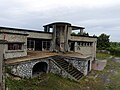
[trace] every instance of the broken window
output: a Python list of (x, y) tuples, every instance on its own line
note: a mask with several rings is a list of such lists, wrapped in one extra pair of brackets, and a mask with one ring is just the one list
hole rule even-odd
[(50, 41), (43, 41), (43, 50), (49, 50), (50, 48)]
[(15, 43), (9, 43), (8, 46), (8, 50), (22, 50), (22, 44), (20, 42), (19, 44)]
[(31, 50), (35, 49), (34, 48), (34, 42), (35, 44), (34, 40), (27, 40), (27, 48)]

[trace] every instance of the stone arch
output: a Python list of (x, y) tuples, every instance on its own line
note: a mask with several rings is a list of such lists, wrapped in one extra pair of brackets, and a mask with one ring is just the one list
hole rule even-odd
[(47, 73), (48, 69), (48, 64), (45, 62), (39, 62), (35, 64), (32, 69), (32, 76), (35, 76), (43, 73)]

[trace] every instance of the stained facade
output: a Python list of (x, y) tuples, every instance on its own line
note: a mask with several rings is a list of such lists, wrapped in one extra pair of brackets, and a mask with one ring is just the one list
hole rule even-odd
[[(44, 31), (38, 31), (32, 30), (20, 29), (4, 27), (0, 27), (0, 44), (3, 44), (4, 46), (4, 60), (5, 58), (7, 62), (9, 59), (23, 57), (28, 56), (28, 53), (26, 52), (33, 51), (39, 51), (43, 52), (45, 51), (49, 52), (64, 53), (64, 57), (67, 55), (66, 57), (70, 56), (78, 58), (87, 57), (85, 58), (90, 57), (90, 59), (86, 61), (87, 65), (89, 65), (89, 70), (85, 69), (88, 71), (92, 70), (91, 69), (91, 64), (94, 59), (95, 61), (96, 55), (96, 48), (97, 38), (92, 36), (85, 36), (83, 35), (84, 27), (74, 26), (69, 23), (63, 22), (57, 22), (49, 24), (42, 26), (44, 27)], [(72, 61), (68, 60), (67, 62), (72, 64), (74, 66), (79, 70), (81, 70), (80, 67), (81, 66), (79, 62), (80, 62), (79, 59), (75, 59)], [(80, 34), (81, 35), (71, 35), (74, 30), (78, 30)], [(65, 54), (65, 53), (69, 53), (70, 51), (71, 55), (67, 54), (69, 55)], [(74, 53), (79, 53), (79, 54), (75, 56)], [(28, 72), (30, 72), (29, 70)], [(75, 60), (77, 61), (74, 61)], [(78, 64), (75, 64), (76, 63)], [(48, 65), (49, 67), (49, 64)]]

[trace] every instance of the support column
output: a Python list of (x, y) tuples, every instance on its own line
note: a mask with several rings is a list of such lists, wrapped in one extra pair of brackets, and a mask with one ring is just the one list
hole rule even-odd
[(66, 53), (67, 49), (67, 36), (68, 38), (67, 33), (67, 25), (65, 25), (64, 36), (64, 50)]
[(56, 25), (53, 25), (53, 32), (51, 45), (51, 51), (55, 51), (56, 45)]
[(77, 42), (75, 42), (74, 48), (75, 46), (74, 50), (76, 53), (77, 49)]
[(34, 42), (34, 52), (35, 50), (35, 40), (33, 40)]
[(48, 25), (47, 28), (47, 32), (50, 32), (50, 29)]
[(3, 82), (4, 84), (3, 75), (3, 58), (4, 46), (3, 45), (5, 44), (0, 44), (0, 90), (5, 90), (4, 86)]
[(96, 45), (97, 41), (95, 40), (93, 43), (92, 48), (93, 46), (93, 56), (92, 57), (94, 61), (96, 58)]
[[(71, 39), (72, 27), (68, 26), (68, 40)], [(70, 45), (68, 43), (68, 51), (70, 51)]]
[(80, 35), (83, 35), (83, 29), (80, 29)]

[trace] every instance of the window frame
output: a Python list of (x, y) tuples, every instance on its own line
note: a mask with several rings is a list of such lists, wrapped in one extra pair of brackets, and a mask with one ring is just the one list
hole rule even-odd
[(8, 43), (8, 50), (22, 50), (23, 48), (23, 43)]

